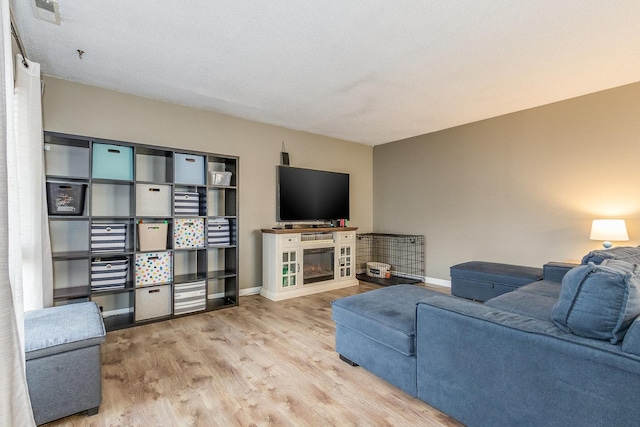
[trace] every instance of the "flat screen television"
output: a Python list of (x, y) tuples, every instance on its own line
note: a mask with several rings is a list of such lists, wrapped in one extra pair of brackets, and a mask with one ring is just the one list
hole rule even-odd
[(277, 221), (281, 222), (310, 221), (325, 221), (343, 219), (349, 219), (350, 211), (349, 174), (283, 166), (277, 166)]

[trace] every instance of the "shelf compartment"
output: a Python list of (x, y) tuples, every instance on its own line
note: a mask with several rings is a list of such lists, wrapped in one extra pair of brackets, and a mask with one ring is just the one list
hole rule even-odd
[(172, 190), (170, 185), (142, 184), (136, 184), (136, 215), (140, 217), (171, 217), (172, 213)]
[(236, 216), (236, 188), (209, 187), (207, 193), (207, 216), (214, 217)]
[(65, 292), (60, 290), (77, 287), (89, 287), (90, 262), (88, 258), (82, 258), (80, 259), (53, 259), (53, 284), (54, 292)]
[(49, 226), (51, 241), (51, 251), (57, 255), (70, 252), (73, 253), (80, 252), (87, 253), (89, 250), (89, 245), (90, 223), (88, 219), (80, 220), (65, 220), (56, 218), (56, 220), (49, 220)]
[(237, 252), (235, 247), (226, 247), (222, 248), (207, 248), (207, 261), (208, 275), (213, 272), (226, 271), (237, 271), (236, 258), (237, 260)]
[(135, 268), (134, 273), (136, 286), (156, 285), (163, 283), (170, 283), (173, 279), (173, 255), (172, 251), (161, 251), (159, 252), (154, 252), (136, 253), (135, 258)]
[(173, 315), (182, 315), (205, 310), (207, 298), (206, 291), (206, 281), (200, 280), (178, 284), (174, 284), (173, 307)]
[(112, 144), (94, 143), (92, 149), (92, 177), (97, 178), (119, 180), (133, 180), (133, 148), (129, 146), (124, 146)]
[(91, 187), (91, 212), (93, 216), (112, 217), (126, 217), (131, 216), (132, 210), (132, 192), (133, 184), (130, 182), (121, 183), (115, 182), (99, 182), (93, 181)]
[(44, 139), (45, 161), (45, 171), (46, 175), (54, 175), (62, 177), (89, 178), (89, 163), (90, 152), (88, 140), (80, 140), (49, 135), (45, 135)]
[(169, 316), (172, 314), (172, 285), (160, 285), (135, 289), (135, 306), (134, 317), (136, 322)]
[(179, 153), (174, 153), (175, 175), (175, 183), (181, 184), (205, 185), (205, 156)]
[(212, 176), (211, 172), (231, 172), (231, 177), (230, 182), (228, 186), (235, 187), (237, 184), (237, 158), (211, 155), (207, 159), (207, 169), (208, 185), (215, 185), (215, 182), (211, 181)]
[(123, 324), (122, 328), (132, 324), (132, 315), (134, 302), (133, 291), (127, 291), (129, 292), (110, 293), (104, 292), (91, 294), (91, 300), (97, 303), (102, 313), (105, 326), (108, 330), (113, 330), (110, 325), (115, 324)]
[(126, 328), (131, 327), (134, 323), (134, 319), (133, 312), (123, 314), (110, 316), (103, 319), (105, 325), (106, 331), (112, 331)]
[(137, 147), (135, 156), (136, 174), (136, 181), (145, 181), (151, 183), (171, 183), (173, 180), (173, 152), (169, 151), (153, 149), (145, 147)]
[(238, 299), (237, 288), (237, 276), (229, 276), (224, 278), (214, 279), (207, 279), (207, 293), (208, 305), (213, 304), (213, 301), (218, 301), (218, 304), (224, 305), (237, 304)]
[(175, 281), (180, 283), (191, 277), (198, 278), (194, 280), (201, 280), (206, 278), (206, 270), (207, 254), (204, 249), (199, 249), (197, 250), (190, 250), (176, 251), (174, 254), (174, 267)]

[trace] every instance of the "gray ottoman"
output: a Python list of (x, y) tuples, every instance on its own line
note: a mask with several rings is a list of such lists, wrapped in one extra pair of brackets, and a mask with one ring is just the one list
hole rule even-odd
[(472, 261), (450, 267), (451, 281), (451, 295), (483, 302), (500, 295), (514, 290), (519, 287), (543, 279), (543, 269), (523, 266), (479, 261)]
[(41, 424), (80, 412), (86, 411), (90, 415), (97, 413), (101, 400), (101, 370), (100, 345), (105, 339), (105, 330), (101, 314), (95, 302), (87, 302), (25, 312), (25, 336), (26, 374), (31, 402), (36, 423)]
[(413, 396), (417, 396), (416, 374), (415, 331), (416, 307), (418, 302), (435, 295), (442, 295), (437, 292), (415, 285), (395, 285), (339, 299), (332, 302), (332, 318), (336, 324), (336, 350), (346, 362), (359, 365), (409, 394)]

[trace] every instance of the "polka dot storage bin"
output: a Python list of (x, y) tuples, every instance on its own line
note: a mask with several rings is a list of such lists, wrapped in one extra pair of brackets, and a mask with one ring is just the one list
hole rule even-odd
[(201, 248), (205, 246), (204, 222), (204, 218), (176, 218), (174, 221), (174, 249), (182, 249)]
[(135, 255), (135, 280), (136, 286), (140, 286), (167, 283), (173, 281), (172, 260), (172, 251), (160, 252), (139, 253)]

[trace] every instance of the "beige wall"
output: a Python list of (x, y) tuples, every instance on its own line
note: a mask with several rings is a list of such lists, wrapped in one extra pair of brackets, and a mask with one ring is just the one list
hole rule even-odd
[(617, 245), (639, 245), (640, 238), (640, 83), (622, 87), (500, 117), (375, 147), (374, 154), (374, 229), (378, 232), (392, 232), (422, 234), (426, 236), (426, 276), (449, 281), (449, 267), (459, 262), (481, 260), (539, 266), (548, 261), (578, 260), (589, 250), (600, 247), (601, 242), (589, 241), (591, 220), (600, 217), (617, 217), (626, 219), (631, 241)]
[(79, 84), (44, 76), (45, 90), (43, 102), (44, 130), (146, 144), (240, 156), (240, 231), (240, 289), (261, 286), (262, 277), (260, 228), (269, 228), (276, 225), (276, 166), (279, 162), (282, 140), (290, 154), (292, 166), (351, 173), (351, 224), (364, 232), (372, 231), (372, 148), (361, 144), (357, 144), (199, 110)]

